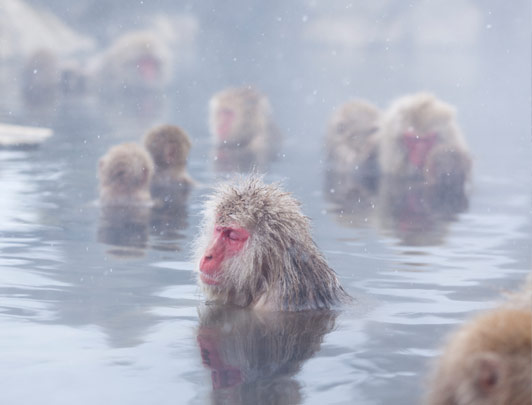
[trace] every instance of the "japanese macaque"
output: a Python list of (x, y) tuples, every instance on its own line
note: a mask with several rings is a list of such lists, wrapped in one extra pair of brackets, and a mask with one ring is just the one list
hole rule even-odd
[(378, 130), (380, 126), (381, 113), (374, 105), (362, 100), (353, 100), (342, 105), (333, 115), (329, 124), (326, 139), (327, 159), (329, 169), (336, 173), (343, 174), (356, 178), (361, 182), (374, 182), (377, 176), (378, 168), (377, 162)]
[(465, 182), (470, 176), (471, 160), (465, 140), (456, 122), (455, 109), (429, 93), (419, 93), (402, 97), (394, 102), (384, 118), (379, 142), (379, 163), (381, 171), (386, 175), (411, 179), (421, 179), (434, 184), (446, 186), (452, 185), (452, 188), (463, 188)]
[(254, 165), (261, 166), (274, 158), (280, 146), (281, 136), (272, 119), (272, 110), (267, 97), (255, 89), (248, 87), (227, 89), (215, 94), (209, 102), (209, 126), (216, 148), (215, 156), (217, 167), (223, 170), (234, 169), (243, 170), (248, 169), (247, 165)]
[(327, 159), (324, 196), (335, 205), (329, 210), (334, 212), (338, 221), (348, 226), (366, 226), (375, 206), (375, 192), (378, 185), (379, 175), (377, 159), (377, 137), (380, 124), (381, 113), (374, 105), (362, 100), (352, 100), (342, 105), (334, 113), (329, 123), (326, 138)]
[(202, 363), (211, 370), (213, 403), (250, 404), (292, 404), (301, 403), (302, 399), (301, 388), (295, 377), (305, 361), (312, 357), (319, 349), (325, 335), (334, 328), (336, 315), (333, 311), (271, 312), (260, 312), (221, 306), (208, 306), (201, 309), (197, 339), (201, 353)]
[(39, 49), (30, 55), (23, 68), (22, 81), (24, 99), (29, 105), (37, 107), (40, 106), (51, 108), (58, 95), (59, 83), (60, 75), (58, 61), (56, 56), (52, 51), (45, 49)]
[(122, 206), (143, 205), (148, 206), (152, 204), (150, 192), (150, 185), (154, 170), (154, 166), (151, 158), (148, 152), (138, 145), (133, 143), (125, 143), (113, 147), (100, 159), (99, 164), (100, 192), (100, 203), (104, 206)]
[(139, 92), (157, 91), (167, 84), (170, 78), (171, 66), (171, 53), (165, 41), (155, 34), (149, 31), (138, 31), (125, 34), (118, 38), (103, 54), (97, 64), (97, 83), (104, 94), (114, 93), (125, 94), (135, 94)]
[(152, 181), (152, 194), (158, 195), (162, 191), (169, 189), (179, 188), (184, 189), (188, 188), (194, 183), (187, 172), (186, 167), (188, 156), (191, 146), (191, 142), (189, 137), (181, 128), (171, 125), (163, 125), (152, 129), (145, 137), (144, 141), (144, 145), (151, 155), (155, 166), (155, 172)]
[(252, 175), (234, 183), (220, 185), (205, 205), (203, 229), (197, 243), (197, 263), (198, 281), (209, 299), (223, 303), (260, 309), (294, 311), (308, 309), (328, 308), (343, 302), (347, 302), (351, 299), (340, 285), (335, 273), (327, 264), (311, 237), (309, 220), (301, 213), (299, 201), (276, 185), (265, 185), (259, 177)]
[(529, 405), (532, 400), (532, 287), (529, 282), (525, 290), (500, 307), (485, 313), (468, 322), (453, 335), (447, 345), (432, 377), (431, 386), (425, 402), (430, 405), (500, 405), (504, 404), (521, 405)]

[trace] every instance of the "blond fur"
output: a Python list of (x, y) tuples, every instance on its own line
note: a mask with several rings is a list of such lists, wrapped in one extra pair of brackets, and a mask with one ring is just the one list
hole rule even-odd
[[(452, 106), (438, 99), (434, 95), (426, 93), (418, 93), (399, 98), (391, 105), (384, 118), (382, 128), (379, 135), (379, 162), (382, 172), (387, 175), (410, 177), (414, 176), (423, 177), (427, 167), (421, 169), (421, 174), (418, 169), (410, 167), (405, 149), (402, 141), (402, 137), (405, 131), (413, 130), (420, 134), (434, 132), (438, 134), (438, 142), (436, 146), (442, 145), (447, 151), (454, 151), (464, 156), (468, 160), (469, 154), (466, 142), (456, 122), (456, 111)], [(465, 177), (469, 176), (468, 172)]]
[(327, 264), (311, 237), (309, 220), (301, 213), (299, 202), (275, 184), (269, 185), (264, 184), (259, 176), (251, 175), (231, 184), (221, 184), (206, 202), (204, 212), (204, 220), (200, 237), (197, 242), (196, 257), (196, 268), (199, 276), (199, 263), (205, 252), (216, 224), (223, 226), (236, 226), (244, 227), (250, 232), (250, 236), (241, 252), (223, 263), (221, 284), (217, 286), (205, 285), (198, 280), (209, 299), (231, 304), (276, 310), (286, 310), (293, 311), (306, 309), (327, 308), (344, 301), (349, 301), (349, 296), (340, 285), (335, 273)]
[(426, 400), (427, 404), (486, 405), (506, 404), (521, 405), (530, 404), (532, 397), (532, 311), (531, 303), (532, 291), (530, 282), (526, 287), (509, 301), (500, 307), (480, 315), (467, 323), (451, 336), (432, 378), (430, 389)]
[(140, 205), (151, 204), (150, 188), (150, 184), (154, 169), (153, 163), (149, 154), (139, 145), (132, 143), (125, 143), (113, 147), (100, 159), (99, 164), (100, 192), (100, 203), (103, 205)]

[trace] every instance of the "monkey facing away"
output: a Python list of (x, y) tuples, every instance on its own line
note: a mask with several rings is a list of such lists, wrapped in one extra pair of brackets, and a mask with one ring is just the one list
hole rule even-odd
[(470, 178), (471, 164), (471, 158), (464, 138), (457, 124), (455, 109), (446, 103), (427, 93), (419, 93), (401, 97), (393, 103), (385, 115), (379, 137), (379, 164), (382, 174), (411, 179), (421, 179), (433, 185), (441, 185), (445, 187), (460, 188)]
[(242, 160), (243, 164), (249, 161), (260, 166), (273, 159), (280, 148), (281, 137), (279, 131), (273, 122), (271, 106), (266, 96), (251, 87), (242, 87), (240, 88), (230, 88), (219, 92), (212, 96), (209, 105), (209, 125), (216, 149), (216, 156), (220, 166), (228, 165), (233, 160)]
[(299, 201), (276, 185), (265, 185), (259, 177), (252, 175), (232, 184), (221, 184), (205, 204), (203, 228), (201, 235), (197, 242), (197, 263), (198, 281), (208, 298), (219, 302), (262, 309), (294, 311), (308, 309), (329, 308), (342, 302), (347, 302), (351, 299), (340, 285), (335, 273), (327, 264), (311, 237), (309, 220), (301, 213)]
[(157, 194), (157, 189), (174, 188), (187, 188), (194, 183), (190, 176), (188, 175), (186, 167), (188, 156), (191, 146), (191, 142), (189, 136), (182, 129), (177, 126), (171, 125), (161, 125), (150, 130), (144, 138), (144, 145), (152, 157), (155, 167), (155, 172), (152, 181), (152, 193)]
[(150, 184), (154, 169), (153, 163), (151, 158), (147, 151), (139, 145), (132, 143), (124, 143), (113, 147), (99, 160), (100, 198), (100, 203), (105, 206), (151, 205), (152, 201), (150, 193)]
[(529, 405), (532, 400), (532, 284), (529, 280), (525, 288), (501, 306), (480, 315), (468, 322), (452, 335), (437, 365), (426, 400), (428, 405)]

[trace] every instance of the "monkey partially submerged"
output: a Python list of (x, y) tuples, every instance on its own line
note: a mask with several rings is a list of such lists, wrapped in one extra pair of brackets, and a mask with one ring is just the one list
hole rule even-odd
[(152, 181), (152, 194), (158, 195), (160, 189), (174, 188), (183, 189), (189, 188), (193, 183), (193, 181), (187, 172), (186, 165), (191, 145), (190, 137), (179, 127), (172, 125), (161, 125), (150, 130), (144, 138), (144, 145), (151, 155), (155, 166), (155, 172)]
[(274, 159), (280, 148), (281, 140), (281, 135), (273, 121), (271, 105), (267, 97), (256, 89), (248, 87), (226, 89), (213, 95), (209, 102), (209, 127), (215, 145), (216, 167), (223, 171), (230, 171), (235, 169), (239, 171), (245, 171), (254, 166), (261, 166)]
[(105, 206), (121, 206), (144, 205), (152, 205), (152, 200), (150, 194), (150, 185), (154, 170), (152, 160), (149, 154), (141, 147), (133, 143), (124, 143), (110, 148), (108, 152), (99, 160), (100, 196), (100, 203)]
[(352, 100), (345, 103), (336, 110), (332, 116), (328, 127), (326, 139), (327, 160), (328, 168), (338, 176), (353, 178), (362, 183), (370, 183), (375, 182), (378, 175), (377, 154), (378, 141), (377, 137), (381, 119), (381, 112), (375, 106), (364, 100)]
[(489, 311), (468, 322), (453, 335), (444, 351), (432, 378), (430, 390), (425, 403), (432, 405), (529, 405), (532, 401), (532, 283), (531, 278), (524, 289), (499, 308)]
[(259, 177), (252, 175), (232, 184), (222, 184), (205, 204), (203, 230), (196, 244), (198, 280), (208, 298), (225, 303), (264, 309), (297, 311), (298, 310), (327, 308), (352, 300), (340, 285), (335, 273), (327, 264), (311, 237), (309, 220), (300, 212), (300, 203), (288, 193), (281, 190), (278, 185), (265, 185)]
[(458, 192), (463, 189), (470, 176), (471, 168), (471, 159), (466, 142), (456, 122), (456, 111), (452, 106), (427, 93), (418, 93), (401, 97), (392, 104), (385, 116), (379, 136), (379, 164), (381, 170), (384, 175), (413, 180), (423, 180), (430, 186)]

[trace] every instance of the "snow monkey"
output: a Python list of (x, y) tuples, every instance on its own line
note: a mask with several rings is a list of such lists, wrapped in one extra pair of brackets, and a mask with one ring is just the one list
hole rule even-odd
[(520, 405), (529, 405), (532, 400), (532, 286), (530, 278), (527, 286), (519, 293), (511, 297), (509, 301), (498, 308), (487, 312), (468, 322), (453, 335), (443, 353), (432, 379), (430, 390), (425, 403), (432, 405), (501, 405), (505, 404)]
[(114, 93), (128, 94), (137, 92), (156, 91), (160, 89), (170, 81), (171, 61), (171, 52), (164, 40), (153, 32), (147, 31), (135, 31), (123, 35), (116, 39), (112, 45), (104, 52), (97, 62), (96, 83), (101, 86), (101, 91), (105, 94)]
[(380, 124), (381, 113), (375, 106), (364, 100), (351, 100), (340, 106), (333, 114), (329, 122), (325, 142), (327, 154), (324, 188), (326, 198), (335, 204), (333, 211), (339, 212), (338, 219), (348, 225), (363, 224), (370, 214), (375, 201), (374, 195), (379, 182), (379, 172), (377, 158), (377, 137)]
[(381, 113), (375, 106), (363, 100), (353, 100), (344, 104), (334, 112), (329, 124), (326, 139), (327, 158), (330, 169), (336, 172), (349, 174), (362, 180), (368, 177), (375, 177), (377, 169), (376, 165), (377, 139), (378, 130), (380, 125)]
[(412, 179), (422, 179), (433, 185), (451, 185), (457, 188), (463, 187), (470, 174), (471, 160), (466, 143), (456, 121), (454, 108), (429, 93), (418, 93), (401, 97), (393, 103), (385, 116), (379, 138), (379, 164), (383, 174)]
[(259, 164), (274, 158), (280, 146), (281, 137), (272, 119), (272, 109), (266, 96), (251, 87), (243, 87), (239, 88), (230, 88), (217, 93), (211, 97), (209, 104), (209, 127), (216, 147), (226, 150), (240, 151), (244, 153), (252, 153), (253, 157)]
[(197, 241), (197, 263), (198, 281), (208, 298), (219, 302), (262, 309), (295, 311), (299, 310), (329, 308), (336, 304), (349, 301), (350, 297), (340, 285), (335, 273), (327, 264), (311, 237), (309, 220), (301, 213), (299, 201), (276, 185), (265, 185), (257, 175), (251, 175), (233, 183), (220, 185), (205, 205), (202, 235)]
[(100, 203), (105, 206), (149, 205), (152, 203), (150, 192), (150, 184), (154, 169), (154, 167), (151, 157), (145, 149), (138, 145), (133, 143), (124, 143), (113, 147), (99, 160), (100, 198)]
[(191, 146), (191, 142), (189, 136), (182, 129), (177, 126), (171, 125), (161, 125), (148, 132), (144, 139), (144, 145), (151, 155), (155, 165), (155, 171), (152, 183), (152, 189), (163, 188), (171, 186), (177, 186), (181, 188), (186, 188), (194, 183), (187, 172), (186, 167), (188, 156)]

